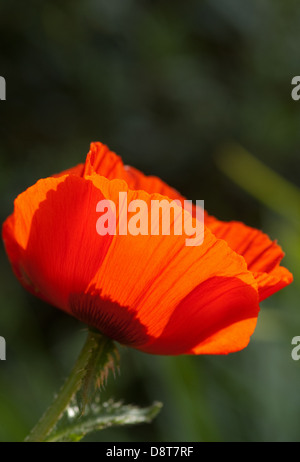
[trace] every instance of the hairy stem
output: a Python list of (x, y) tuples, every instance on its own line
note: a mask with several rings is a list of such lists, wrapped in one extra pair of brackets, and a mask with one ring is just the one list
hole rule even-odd
[(42, 442), (46, 441), (47, 437), (54, 428), (68, 407), (71, 401), (81, 387), (89, 369), (90, 362), (94, 360), (95, 355), (98, 356), (107, 351), (107, 347), (111, 340), (103, 336), (99, 333), (90, 330), (84, 346), (80, 354), (70, 375), (61, 389), (55, 398), (52, 404), (34, 428), (24, 442)]

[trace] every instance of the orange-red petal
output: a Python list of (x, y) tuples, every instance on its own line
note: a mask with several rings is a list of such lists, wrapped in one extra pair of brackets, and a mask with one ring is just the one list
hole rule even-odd
[(257, 317), (257, 291), (238, 277), (215, 276), (201, 283), (178, 304), (161, 335), (146, 346), (145, 350), (151, 353), (177, 354), (183, 352), (191, 354), (224, 354), (243, 349), (249, 344), (250, 336), (256, 327)]
[[(120, 209), (124, 211), (132, 200), (141, 200), (149, 206), (143, 216), (150, 224), (151, 200), (178, 200), (182, 204), (184, 197), (156, 177), (148, 177), (132, 167), (124, 166), (121, 158), (100, 143), (92, 143), (86, 162), (53, 177), (39, 182), (16, 199), (14, 215), (7, 219), (3, 227), (3, 237), (7, 251), (16, 275), (26, 288), (50, 303), (72, 314), (85, 323), (97, 328), (106, 335), (120, 342), (152, 354), (226, 354), (246, 347), (256, 325), (259, 308), (258, 302), (292, 282), (292, 275), (280, 263), (284, 255), (280, 247), (263, 233), (236, 222), (223, 223), (207, 215), (203, 245), (187, 248), (185, 235), (151, 236), (150, 229), (148, 235), (119, 235), (109, 236), (99, 236), (95, 230), (99, 215), (96, 211), (97, 203), (104, 198), (116, 203), (116, 223), (119, 219), (119, 192), (126, 192), (129, 200)], [(177, 204), (176, 213), (181, 213), (181, 206)], [(132, 217), (128, 214), (126, 225)]]
[[(229, 248), (225, 241), (217, 240), (207, 228), (203, 245), (198, 247), (186, 247), (185, 236), (118, 235), (110, 236), (100, 236), (96, 233), (97, 203), (104, 198), (114, 201), (119, 211), (119, 192), (128, 192), (128, 202), (139, 199), (148, 204), (147, 216), (151, 212), (150, 200), (170, 199), (159, 195), (150, 195), (144, 191), (130, 191), (126, 182), (119, 180), (110, 181), (94, 172), (83, 177), (72, 175), (42, 180), (19, 196), (15, 202), (15, 212), (3, 225), (3, 236), (7, 252), (19, 279), (28, 290), (120, 342), (150, 353), (167, 354), (229, 353), (240, 349), (247, 345), (254, 330), (259, 309), (256, 283), (244, 260)], [(183, 211), (178, 205), (177, 213)]]
[(94, 172), (108, 179), (120, 179), (125, 181), (131, 190), (143, 190), (150, 194), (157, 193), (175, 200), (176, 199), (182, 201), (183, 199), (182, 195), (173, 188), (168, 185), (159, 178), (155, 176), (147, 176), (133, 167), (124, 165), (122, 159), (102, 143), (97, 142), (95, 143), (91, 143), (90, 149), (86, 160), (84, 174), (88, 175)]
[[(279, 265), (284, 256), (282, 249), (276, 242), (273, 242), (262, 232), (238, 222), (222, 222), (206, 214), (206, 226), (215, 234), (217, 238), (225, 240), (234, 251), (245, 258), (249, 269), (253, 274), (258, 283), (260, 298), (260, 302), (293, 282), (293, 275), (285, 268)], [(139, 190), (144, 190), (150, 194), (157, 193), (167, 196), (171, 199), (178, 200), (183, 204), (184, 198), (180, 193), (157, 177), (153, 176), (147, 176), (135, 168), (124, 165), (121, 158), (109, 150), (109, 148), (101, 143), (92, 143), (87, 159), (84, 172), (88, 174), (93, 171), (110, 179), (121, 179), (125, 180), (130, 189)]]
[(224, 239), (233, 250), (244, 257), (249, 269), (254, 275), (258, 283), (260, 298), (260, 302), (293, 282), (293, 276), (286, 268), (279, 266), (285, 255), (280, 246), (275, 241), (271, 241), (267, 235), (260, 231), (247, 226), (239, 222), (222, 222), (211, 216), (206, 215), (205, 221), (207, 225), (217, 238)]
[(7, 252), (17, 277), (27, 289), (56, 306), (69, 312), (69, 294), (74, 291), (74, 287), (83, 292), (97, 271), (103, 260), (110, 244), (111, 235), (98, 239), (95, 223), (91, 214), (95, 212), (98, 201), (104, 198), (91, 182), (79, 177), (71, 175), (41, 180), (19, 196), (16, 200), (14, 214), (3, 224), (3, 238)]
[[(207, 352), (227, 353), (241, 349), (247, 345), (255, 327), (259, 309), (256, 282), (247, 268), (243, 259), (230, 249), (225, 241), (217, 240), (209, 230), (205, 229), (204, 243), (198, 247), (187, 247), (185, 243), (186, 236), (115, 235), (102, 265), (92, 281), (88, 290), (92, 293), (101, 293), (101, 297), (114, 303), (114, 311), (106, 313), (106, 317), (115, 314), (115, 319), (124, 319), (124, 309), (131, 318), (136, 330), (140, 323), (139, 335), (135, 332), (136, 343), (132, 345), (143, 351), (159, 354), (172, 354), (195, 353), (205, 343)], [(89, 177), (102, 192), (105, 197), (111, 199), (119, 207), (119, 191), (126, 191), (128, 195), (128, 202), (138, 199), (148, 204), (148, 211), (152, 210), (149, 202), (154, 199), (168, 199), (159, 195), (150, 195), (143, 191), (130, 191), (125, 182), (117, 180), (109, 181), (99, 175), (93, 174)], [(114, 326), (112, 321), (107, 332)], [(178, 205), (178, 212), (183, 210)], [(126, 329), (124, 322), (124, 333)]]
[[(279, 265), (284, 256), (282, 249), (276, 242), (272, 242), (267, 235), (257, 230), (237, 222), (222, 222), (206, 214), (206, 226), (214, 233), (217, 238), (225, 240), (233, 250), (243, 257), (247, 263), (249, 269), (253, 274), (258, 283), (260, 298), (260, 302), (293, 282), (293, 275), (285, 268)], [(179, 200), (182, 204), (185, 198), (177, 191), (155, 176), (147, 176), (138, 170), (132, 167), (124, 166), (121, 158), (109, 150), (106, 146), (101, 143), (92, 143), (86, 164), (86, 173), (93, 171), (110, 179), (124, 179), (128, 185), (130, 189), (143, 190), (150, 194), (157, 193), (167, 196), (171, 199)]]

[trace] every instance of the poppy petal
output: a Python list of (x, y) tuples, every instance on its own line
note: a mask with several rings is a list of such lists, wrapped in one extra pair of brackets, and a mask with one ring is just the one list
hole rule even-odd
[(98, 143), (92, 143), (87, 158), (85, 166), (85, 175), (89, 175), (93, 172), (103, 176), (108, 179), (120, 179), (125, 181), (131, 190), (143, 190), (150, 194), (157, 193), (175, 200), (176, 199), (182, 201), (183, 199), (182, 195), (173, 188), (169, 186), (159, 178), (155, 176), (147, 176), (133, 167), (124, 165), (122, 159), (113, 152), (109, 150), (109, 148), (101, 143), (97, 142)]
[[(279, 265), (284, 256), (283, 251), (277, 243), (270, 240), (268, 236), (257, 230), (237, 222), (222, 222), (205, 213), (206, 219), (206, 226), (215, 234), (217, 238), (225, 240), (233, 250), (245, 258), (248, 265), (248, 269), (252, 271), (258, 283), (259, 288), (260, 302), (293, 282), (293, 275), (285, 268)], [(109, 150), (106, 146), (101, 143), (92, 143), (89, 155), (87, 159), (86, 168), (87, 173), (94, 171), (99, 174), (111, 179), (121, 179), (125, 180), (130, 189), (143, 190), (150, 194), (157, 193), (167, 196), (171, 199), (178, 200), (183, 204), (184, 198), (180, 193), (157, 177), (153, 176), (147, 176), (138, 170), (132, 167), (124, 166), (121, 158)]]
[(205, 221), (207, 225), (217, 238), (224, 239), (232, 249), (245, 258), (249, 270), (252, 271), (258, 283), (259, 292), (261, 301), (293, 282), (293, 276), (286, 268), (279, 266), (285, 255), (281, 248), (276, 242), (272, 242), (268, 236), (262, 232), (247, 226), (239, 222), (222, 222), (211, 216), (206, 215)]
[[(190, 352), (215, 332), (236, 323), (244, 321), (244, 329), (240, 329), (240, 338), (232, 337), (228, 328), (226, 331), (227, 341), (221, 335), (213, 345), (216, 350), (225, 352), (234, 351), (249, 342), (259, 310), (256, 281), (247, 269), (244, 259), (231, 250), (225, 241), (217, 240), (209, 230), (205, 229), (204, 243), (200, 246), (186, 247), (185, 236), (119, 235), (114, 236), (102, 265), (86, 292), (93, 293), (98, 291), (103, 299), (107, 299), (118, 305), (117, 310), (125, 310), (146, 329), (148, 341), (142, 343), (142, 336), (134, 346), (140, 350), (162, 354), (180, 354)], [(95, 174), (90, 177), (96, 187), (102, 191), (103, 195), (113, 201), (119, 211), (119, 192), (127, 192), (128, 203), (134, 200), (143, 200), (148, 206), (147, 215), (151, 209), (151, 200), (168, 199), (159, 195), (150, 195), (142, 191), (130, 191), (125, 182), (117, 180), (109, 181)], [(194, 308), (187, 309), (189, 294), (195, 290), (195, 310), (200, 312), (198, 316), (194, 316)], [(180, 331), (175, 312), (186, 318), (185, 328)], [(166, 346), (158, 340), (171, 333), (172, 340)], [(200, 314), (202, 309), (208, 314), (203, 320)], [(215, 289), (218, 293), (218, 297), (213, 296)], [(149, 347), (156, 340), (155, 347)], [(178, 213), (183, 209), (178, 206)], [(189, 338), (189, 331), (194, 333)], [(226, 344), (224, 351), (222, 344)], [(219, 284), (220, 279), (224, 284)], [(235, 295), (235, 303), (232, 303)]]
[[(260, 301), (261, 301), (290, 284), (293, 280), (293, 277), (289, 271), (279, 265), (284, 255), (282, 250), (276, 243), (271, 241), (268, 236), (257, 230), (237, 222), (222, 222), (209, 215), (206, 212), (206, 226), (215, 234), (217, 238), (225, 240), (234, 251), (245, 258), (248, 265), (248, 269), (253, 272), (259, 286)], [(86, 169), (87, 175), (93, 171), (111, 179), (117, 178), (125, 180), (130, 189), (143, 190), (150, 194), (157, 193), (167, 196), (171, 199), (178, 200), (183, 204), (185, 198), (177, 191), (155, 176), (147, 176), (135, 168), (124, 166), (121, 158), (109, 150), (106, 146), (101, 143), (92, 143), (86, 164)]]
[[(153, 354), (157, 353), (164, 354), (179, 354), (183, 352), (190, 354), (225, 354), (243, 349), (248, 345), (250, 338), (256, 327), (258, 310), (257, 305), (257, 292), (252, 286), (247, 284), (237, 277), (225, 277), (215, 276), (201, 283), (178, 304), (163, 332), (156, 340), (144, 347), (146, 351)], [(177, 340), (181, 338), (181, 343)]]
[(17, 276), (24, 286), (33, 288), (35, 293), (52, 304), (69, 312), (69, 296), (75, 289), (83, 292), (97, 271), (110, 245), (111, 236), (106, 236), (100, 239), (96, 232), (95, 221), (91, 220), (91, 213), (95, 214), (97, 202), (103, 198), (100, 191), (95, 188), (91, 182), (73, 175), (63, 177), (41, 180), (18, 197), (15, 202), (15, 212), (3, 225), (3, 237), (7, 252), (15, 270)]
[[(15, 199), (15, 213), (3, 224), (3, 238), (7, 252), (17, 277), (28, 290), (115, 340), (148, 353), (173, 355), (184, 354), (226, 354), (246, 347), (255, 328), (259, 309), (259, 302), (290, 283), (293, 277), (280, 263), (284, 255), (280, 247), (263, 233), (236, 222), (224, 223), (206, 215), (206, 225), (203, 229), (197, 219), (187, 212), (182, 218), (184, 197), (156, 177), (146, 176), (134, 168), (124, 166), (121, 158), (100, 143), (92, 143), (85, 163), (37, 183)], [(169, 217), (170, 233), (161, 233), (164, 226), (157, 217), (153, 220), (153, 201), (163, 202), (168, 206), (172, 203), (173, 212)], [(104, 222), (99, 205), (103, 199), (113, 204), (111, 218), (115, 222), (114, 233), (109, 233), (107, 228), (101, 228)], [(173, 225), (185, 225), (188, 221), (197, 231), (196, 243), (192, 247), (187, 245), (188, 234), (174, 232)]]

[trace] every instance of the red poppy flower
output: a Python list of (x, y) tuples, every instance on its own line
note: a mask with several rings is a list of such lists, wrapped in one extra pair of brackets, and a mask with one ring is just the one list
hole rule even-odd
[(271, 242), (267, 236), (240, 223), (222, 223), (207, 215), (202, 246), (189, 247), (185, 246), (185, 236), (123, 235), (118, 234), (101, 236), (96, 232), (97, 204), (103, 199), (113, 201), (119, 211), (119, 192), (127, 192), (128, 201), (139, 199), (150, 205), (151, 200), (185, 200), (179, 193), (155, 177), (148, 177), (132, 167), (124, 166), (121, 159), (101, 143), (93, 143), (85, 163), (49, 178), (40, 180), (16, 199), (14, 212), (3, 225), (3, 238), (6, 250), (16, 276), (27, 290), (121, 343), (149, 353), (170, 355), (185, 354), (225, 354), (240, 350), (247, 346), (256, 325), (259, 308), (259, 301), (292, 282), (292, 275), (284, 268), (279, 266), (283, 253), (277, 244)]

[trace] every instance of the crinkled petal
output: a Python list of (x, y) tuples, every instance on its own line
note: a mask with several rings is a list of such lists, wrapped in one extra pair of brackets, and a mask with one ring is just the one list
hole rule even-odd
[(239, 222), (222, 222), (212, 217), (207, 215), (205, 221), (207, 225), (217, 238), (224, 239), (233, 250), (244, 257), (250, 271), (252, 271), (258, 283), (260, 302), (293, 282), (293, 276), (286, 268), (279, 266), (285, 255), (281, 248), (276, 241), (272, 242), (268, 236), (260, 231), (247, 226)]
[[(221, 354), (236, 351), (247, 344), (254, 329), (259, 310), (256, 281), (247, 269), (244, 259), (231, 250), (225, 241), (217, 240), (209, 230), (205, 228), (204, 241), (201, 246), (187, 247), (185, 242), (186, 236), (171, 235), (167, 236), (139, 235), (114, 236), (113, 240), (100, 269), (91, 283), (89, 291), (93, 293), (98, 292), (104, 300), (109, 300), (115, 304), (114, 311), (119, 314), (112, 319), (125, 319), (120, 314), (124, 309), (135, 321), (135, 327), (139, 324), (144, 327), (143, 335), (138, 336), (136, 343), (132, 342), (132, 336), (125, 342), (143, 351), (160, 354), (176, 354), (191, 353), (210, 338), (213, 343), (213, 348)], [(118, 180), (110, 181), (95, 174), (90, 177), (106, 198), (114, 201), (119, 209), (119, 191), (128, 193), (128, 202), (135, 200), (142, 200), (149, 205), (147, 213), (151, 213), (150, 200), (167, 199), (159, 195), (150, 195), (142, 191), (129, 191), (126, 183)], [(238, 331), (233, 326), (231, 331), (229, 327), (238, 323), (244, 326)], [(113, 328), (114, 320), (109, 327), (106, 323), (106, 332)], [(223, 329), (226, 339), (216, 333)], [(178, 212), (182, 213), (182, 208), (178, 205)], [(148, 216), (149, 223), (152, 217)]]
[(69, 312), (69, 295), (75, 291), (84, 292), (90, 281), (94, 277), (108, 250), (111, 240), (111, 236), (105, 236), (100, 239), (96, 232), (96, 206), (99, 200), (103, 199), (103, 195), (91, 182), (79, 177), (71, 175), (57, 178), (50, 178), (41, 180), (18, 197), (15, 202), (15, 213), (3, 224), (3, 237), (7, 252), (16, 274), (22, 284), (32, 292), (56, 306)]

